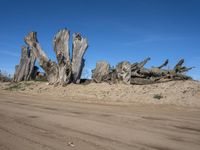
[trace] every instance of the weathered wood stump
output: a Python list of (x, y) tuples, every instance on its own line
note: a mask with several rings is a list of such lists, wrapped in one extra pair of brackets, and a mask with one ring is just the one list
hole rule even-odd
[(23, 46), (22, 49), (21, 54), (20, 61), (19, 65), (16, 65), (15, 72), (13, 80), (14, 82), (27, 81), (32, 79), (35, 77), (33, 76), (35, 63), (36, 58), (34, 54), (33, 53), (32, 49), (30, 49), (26, 46)]
[(30, 32), (25, 38), (24, 40), (27, 45), (32, 49), (34, 54), (39, 61), (39, 64), (41, 67), (46, 73), (48, 82), (50, 83), (48, 84), (57, 84), (59, 81), (59, 70), (58, 66), (55, 62), (50, 60), (42, 49), (38, 41), (37, 37), (37, 33), (35, 32)]
[(97, 83), (101, 83), (102, 81), (106, 81), (110, 79), (107, 79), (108, 74), (109, 76), (110, 65), (105, 61), (100, 61), (96, 63), (96, 67), (93, 71), (92, 69), (92, 77), (93, 81)]
[(116, 67), (116, 69), (118, 81), (121, 81), (126, 84), (130, 84), (131, 78), (131, 66), (130, 62), (126, 61), (122, 61), (124, 62), (120, 62)]
[(39, 61), (39, 63), (41, 67), (45, 72), (47, 77), (48, 82), (51, 84), (58, 84), (65, 85), (71, 82), (76, 83), (80, 83), (81, 74), (83, 69), (85, 60), (83, 58), (85, 52), (88, 46), (88, 44), (87, 39), (82, 37), (81, 34), (77, 33), (73, 34), (73, 41), (72, 58), (72, 62), (71, 62), (69, 50), (69, 39), (70, 35), (68, 30), (66, 29), (61, 29), (55, 36), (53, 41), (54, 51), (56, 55), (57, 61), (57, 63), (53, 61), (50, 60), (42, 49), (39, 42), (37, 38), (37, 33), (35, 32), (31, 32), (26, 36), (24, 40), (27, 45), (32, 49), (35, 56)]
[(69, 31), (67, 29), (63, 29), (58, 32), (54, 38), (53, 42), (54, 48), (54, 50), (56, 54), (58, 64), (59, 74), (59, 81), (61, 85), (64, 85), (69, 83), (71, 79), (71, 65), (70, 61), (69, 44)]
[(80, 33), (77, 33), (73, 34), (73, 45), (72, 54), (73, 52), (72, 61), (72, 81), (75, 83), (80, 83), (81, 74), (83, 69), (85, 60), (83, 58), (84, 53), (85, 53), (88, 46), (88, 43), (86, 38), (82, 37)]

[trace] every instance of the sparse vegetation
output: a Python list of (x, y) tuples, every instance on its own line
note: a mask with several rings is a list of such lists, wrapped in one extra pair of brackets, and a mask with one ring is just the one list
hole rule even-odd
[(12, 79), (11, 75), (6, 73), (7, 72), (2, 72), (0, 69), (0, 82), (8, 82), (12, 81)]
[(47, 81), (46, 77), (35, 77), (37, 78), (33, 81), (40, 82), (47, 82)]
[(159, 100), (164, 97), (162, 95), (162, 94), (156, 94), (152, 97)]
[(16, 91), (24, 91), (26, 88), (27, 87), (33, 84), (33, 82), (20, 82), (18, 83), (13, 83), (11, 84), (6, 88), (3, 90)]
[(9, 86), (10, 87), (5, 88), (5, 90), (11, 90), (9, 91), (17, 90), (21, 89), (21, 83), (14, 83)]

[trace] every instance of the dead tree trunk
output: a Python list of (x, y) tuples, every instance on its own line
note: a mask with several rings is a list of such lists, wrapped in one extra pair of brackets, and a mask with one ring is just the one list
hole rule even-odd
[(48, 80), (50, 84), (55, 84), (59, 82), (59, 76), (58, 65), (54, 62), (49, 59), (46, 55), (44, 51), (42, 49), (37, 39), (37, 33), (35, 32), (30, 32), (25, 38), (24, 40), (27, 45), (33, 50), (34, 54), (39, 61), (40, 66), (43, 68), (47, 75), (47, 80)]
[(81, 35), (82, 34), (77, 33), (73, 34), (73, 45), (72, 54), (73, 52), (72, 61), (72, 82), (76, 83), (80, 83), (80, 79), (83, 67), (84, 67), (84, 61), (83, 56), (88, 46), (88, 44), (87, 39), (82, 37)]
[(153, 80), (144, 78), (134, 77), (136, 78), (131, 78), (131, 84), (142, 85), (155, 83)]
[[(149, 57), (147, 58), (142, 61), (138, 63), (133, 63), (131, 66), (131, 76), (134, 77), (143, 77), (143, 74), (142, 76), (140, 72), (141, 72), (142, 69), (144, 72), (144, 68), (143, 68), (146, 64), (149, 60), (150, 62), (150, 58)], [(145, 73), (147, 71), (145, 68)]]
[(31, 80), (35, 78), (34, 71), (35, 64), (36, 58), (34, 54), (32, 49), (29, 49), (29, 67), (26, 68), (28, 69), (27, 72), (28, 74), (26, 78), (24, 79), (26, 80), (30, 80), (31, 78)]
[[(161, 69), (169, 63), (168, 59), (162, 64), (158, 67), (154, 67), (149, 69), (144, 67), (144, 66), (150, 59), (149, 57), (141, 62), (137, 63), (130, 64), (129, 62), (125, 61), (122, 62), (117, 65), (116, 68), (109, 69), (108, 74), (106, 72), (105, 78), (102, 80), (102, 75), (100, 79), (100, 80), (105, 82), (111, 83), (115, 83), (122, 82), (126, 84), (140, 84), (138, 85), (166, 82), (176, 80), (186, 80), (193, 79), (187, 75), (181, 74), (193, 68), (189, 68), (182, 66), (185, 60), (180, 60), (174, 68), (173, 70)], [(95, 81), (99, 74), (96, 72), (103, 72), (101, 71), (96, 71), (101, 67), (102, 69), (103, 65), (99, 63), (99, 68), (97, 65), (94, 71), (93, 69), (93, 75), (92, 77)]]
[(133, 63), (131, 66), (131, 71), (133, 71), (133, 72), (140, 69), (144, 67), (149, 60), (150, 62), (150, 58), (149, 57), (147, 58), (141, 62), (137, 63)]
[(16, 66), (14, 77), (14, 82), (27, 81), (31, 79), (32, 77), (32, 75), (34, 68), (36, 58), (35, 57), (32, 50), (25, 46), (23, 46), (22, 49), (20, 61), (20, 64)]
[(161, 69), (166, 66), (167, 66), (167, 65), (169, 62), (168, 58), (166, 61), (165, 59), (165, 62), (158, 67), (156, 68)]
[(92, 69), (92, 77), (93, 81), (97, 83), (101, 83), (103, 81), (107, 81), (106, 79), (109, 74), (110, 64), (105, 61), (100, 61), (96, 63), (96, 67), (93, 71)]
[(173, 70), (177, 73), (183, 73), (188, 71), (192, 69), (193, 68), (195, 67), (190, 67), (188, 68), (184, 66), (182, 66), (184, 62), (184, 59), (181, 59), (175, 66)]
[(121, 81), (126, 84), (130, 84), (131, 78), (131, 64), (129, 62), (125, 61), (124, 61), (120, 63), (116, 66), (117, 77), (119, 81)]
[(67, 29), (63, 29), (58, 32), (54, 38), (53, 43), (54, 47), (54, 51), (55, 51), (58, 63), (59, 71), (59, 81), (61, 84), (62, 85), (68, 84), (70, 82), (71, 78), (71, 65), (70, 61), (69, 46), (69, 31)]
[(31, 32), (26, 36), (24, 40), (27, 45), (32, 49), (35, 56), (39, 61), (40, 66), (43, 68), (46, 74), (48, 82), (51, 84), (60, 84), (64, 85), (70, 83), (70, 82), (79, 83), (83, 67), (84, 67), (84, 62), (83, 56), (88, 46), (88, 44), (86, 38), (84, 38), (78, 33), (74, 34), (73, 37), (73, 47), (72, 51), (73, 53), (72, 60), (72, 64), (70, 60), (69, 47), (69, 32), (67, 29), (63, 29), (58, 32), (55, 36), (53, 41), (54, 49), (57, 58), (58, 64), (57, 64), (53, 61), (50, 60), (42, 49), (37, 39), (37, 35), (36, 32)]

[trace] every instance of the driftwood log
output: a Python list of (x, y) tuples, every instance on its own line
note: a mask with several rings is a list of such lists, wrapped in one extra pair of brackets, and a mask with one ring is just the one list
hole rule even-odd
[[(122, 82), (126, 84), (140, 84), (138, 85), (146, 84), (150, 84), (164, 82), (175, 80), (187, 80), (192, 79), (191, 77), (184, 74), (186, 72), (192, 69), (192, 67), (188, 68), (184, 66), (183, 67), (184, 59), (181, 59), (175, 66), (172, 70), (168, 69), (162, 69), (169, 63), (168, 59), (164, 61), (164, 63), (157, 67), (153, 67), (149, 69), (144, 67), (146, 63), (150, 60), (150, 58), (146, 58), (146, 59), (138, 63), (137, 62), (132, 64), (129, 63), (131, 62), (124, 61), (120, 63), (114, 68), (110, 68), (109, 71), (104, 67), (104, 63), (100, 62), (97, 63), (96, 67), (92, 73), (92, 80), (96, 82), (98, 78), (98, 83), (103, 82), (113, 83)], [(104, 73), (102, 72), (106, 72), (103, 77), (98, 77), (98, 75)], [(108, 62), (106, 66), (109, 66)]]
[(19, 65), (16, 65), (15, 70), (15, 72), (13, 80), (14, 82), (27, 81), (35, 78), (35, 74), (34, 69), (36, 57), (35, 56), (33, 53), (32, 49), (29, 49), (27, 46), (23, 46), (21, 52), (20, 62)]

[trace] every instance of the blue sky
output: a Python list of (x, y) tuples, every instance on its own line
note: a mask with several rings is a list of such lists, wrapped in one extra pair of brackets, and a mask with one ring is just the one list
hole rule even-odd
[(107, 60), (111, 65), (115, 65), (119, 62), (125, 60), (132, 62), (140, 61), (147, 57), (151, 57), (151, 61), (146, 65), (147, 67), (158, 66), (167, 58), (170, 60), (168, 67), (172, 68), (175, 63), (181, 58), (185, 58), (186, 66), (195, 66), (195, 69), (191, 70), (188, 74), (195, 78), (200, 80), (200, 4), (200, 0), (75, 0), (50, 0), (46, 1), (38, 0), (18, 0), (14, 1), (8, 0), (0, 0), (0, 69), (5, 70), (10, 73), (14, 73), (14, 66), (19, 63), (19, 58), (21, 51), (21, 46), (24, 45), (23, 39), (26, 34), (31, 31), (37, 31), (39, 40), (43, 48), (51, 59), (56, 60), (52, 45), (52, 41), (53, 37), (58, 30), (67, 27), (72, 33), (79, 32), (88, 38), (89, 43), (89, 47), (85, 55), (86, 63), (84, 74), (88, 74), (89, 71), (95, 67), (96, 60)]

